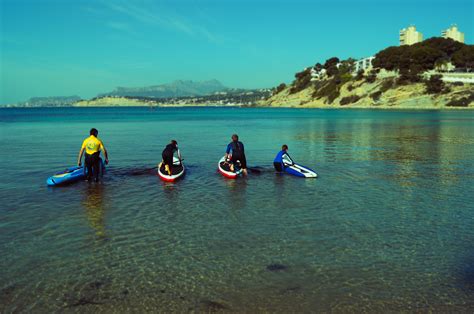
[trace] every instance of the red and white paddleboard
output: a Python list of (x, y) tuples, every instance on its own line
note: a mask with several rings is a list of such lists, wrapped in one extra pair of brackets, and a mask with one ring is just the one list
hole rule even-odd
[(158, 167), (158, 176), (164, 181), (169, 182), (173, 182), (183, 176), (185, 172), (185, 168), (183, 164), (177, 157), (173, 157), (173, 165), (171, 171), (171, 175), (168, 174), (163, 163), (160, 163)]
[(234, 171), (231, 171), (230, 167), (230, 163), (226, 161), (225, 156), (221, 158), (218, 163), (218, 169), (221, 174), (225, 177), (230, 179), (234, 179), (242, 173), (242, 170), (240, 169), (234, 169)]

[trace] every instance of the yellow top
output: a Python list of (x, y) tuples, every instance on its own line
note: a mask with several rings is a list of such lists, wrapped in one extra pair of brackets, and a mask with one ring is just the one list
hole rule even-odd
[(96, 137), (92, 135), (91, 135), (83, 141), (82, 148), (83, 149), (85, 148), (87, 154), (91, 155), (104, 149), (104, 147), (102, 141)]

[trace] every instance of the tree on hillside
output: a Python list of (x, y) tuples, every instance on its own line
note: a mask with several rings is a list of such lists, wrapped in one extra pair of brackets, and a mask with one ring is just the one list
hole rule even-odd
[(442, 92), (444, 90), (445, 86), (444, 82), (442, 80), (442, 76), (440, 75), (432, 75), (429, 80), (425, 81), (426, 92), (430, 94), (438, 94)]
[(323, 68), (323, 65), (320, 63), (316, 63), (313, 68), (316, 72), (320, 72)]
[(326, 70), (331, 67), (334, 66), (338, 66), (336, 65), (340, 62), (339, 58), (335, 57), (334, 57), (327, 59), (324, 65), (324, 67)]
[(355, 79), (356, 80), (358, 81), (363, 79), (364, 77), (364, 69), (363, 71), (362, 69), (358, 71), (356, 76)]
[(331, 58), (326, 60), (326, 61), (323, 67), (326, 71), (327, 75), (330, 77), (338, 74), (339, 72), (337, 65), (339, 62), (339, 58), (335, 57), (333, 57)]
[(423, 71), (434, 69), (435, 65), (438, 60), (442, 60), (445, 54), (440, 50), (427, 46), (417, 46), (412, 49), (411, 56), (411, 63), (417, 65), (419, 68), (420, 72)]
[(277, 86), (275, 90), (273, 91), (273, 95), (275, 95), (279, 93), (285, 89), (286, 88), (286, 84), (285, 83), (281, 83), (281, 84)]
[(290, 94), (296, 93), (306, 88), (311, 82), (311, 68), (306, 68), (306, 69), (302, 71), (295, 74), (295, 78), (296, 78), (292, 86), (289, 90)]
[(374, 83), (376, 81), (377, 77), (377, 71), (376, 69), (372, 69), (372, 71), (371, 69), (365, 79), (366, 82), (369, 83)]
[(393, 46), (382, 50), (378, 52), (375, 56), (375, 58), (372, 63), (375, 68), (381, 68), (385, 69), (389, 71), (398, 70), (400, 67), (401, 59), (405, 51), (408, 46), (403, 46), (397, 47)]
[(306, 76), (310, 76), (311, 69), (309, 68), (307, 68), (300, 72), (297, 72), (295, 75), (296, 80), (299, 80), (305, 77)]
[(457, 67), (466, 69), (468, 71), (473, 71), (474, 69), (474, 45), (466, 45), (452, 55), (452, 60), (453, 64)]
[(449, 38), (433, 37), (421, 42), (414, 45), (412, 45), (416, 47), (419, 46), (426, 47), (430, 47), (443, 52), (446, 56), (446, 57), (450, 57), (457, 51), (461, 49), (464, 45), (464, 44)]

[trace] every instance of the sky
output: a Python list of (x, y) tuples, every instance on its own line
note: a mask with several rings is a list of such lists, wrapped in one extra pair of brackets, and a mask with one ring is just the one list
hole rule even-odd
[(143, 0), (0, 0), (0, 104), (12, 103), (39, 96), (61, 96), (78, 95), (86, 99), (111, 90), (118, 86), (135, 87), (161, 84), (180, 79), (197, 81), (217, 79), (228, 87), (249, 88), (273, 87), (282, 82), (291, 82), (296, 72), (334, 56), (359, 58), (372, 55), (385, 47), (398, 45), (398, 30), (412, 24), (427, 38), (440, 35), (441, 31), (454, 23), (465, 33), (466, 43), (472, 44), (474, 39), (474, 0), (359, 0), (315, 0), (311, 1), (287, 0), (204, 0), (200, 1), (184, 0), (149, 1)]

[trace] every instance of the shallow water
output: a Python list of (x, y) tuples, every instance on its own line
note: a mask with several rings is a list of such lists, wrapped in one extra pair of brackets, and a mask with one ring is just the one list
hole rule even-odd
[[(0, 184), (0, 312), (167, 311), (277, 311), (281, 312), (414, 311), (472, 311), (474, 307), (474, 114), (470, 111), (407, 111), (190, 108), (151, 109), (145, 108), (117, 108), (95, 109), (64, 108), (60, 109), (0, 109), (0, 150), (2, 178)], [(51, 174), (74, 164), (81, 142), (91, 127), (96, 127), (110, 154), (110, 162), (104, 182), (97, 184), (80, 183), (60, 188), (46, 188), (45, 179)], [(215, 171), (230, 136), (236, 131), (246, 146), (248, 165), (261, 167), (262, 171), (234, 181), (225, 179)], [(174, 184), (162, 183), (151, 168), (159, 161), (162, 148), (172, 138), (178, 139), (188, 170), (186, 178)], [(295, 160), (316, 170), (320, 178), (307, 180), (275, 174), (272, 168), (273, 157), (284, 142)]]

